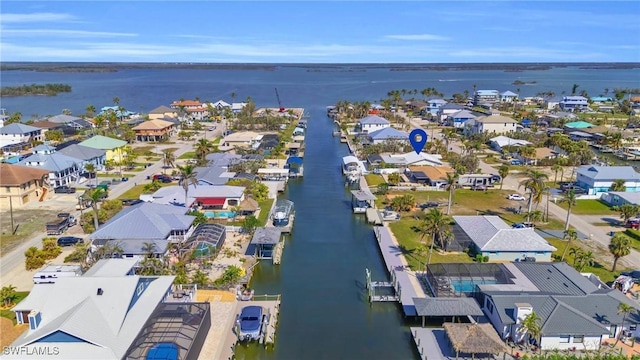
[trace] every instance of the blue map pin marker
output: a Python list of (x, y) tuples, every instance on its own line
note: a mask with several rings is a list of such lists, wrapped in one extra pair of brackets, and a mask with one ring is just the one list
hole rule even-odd
[(415, 129), (410, 133), (409, 138), (409, 140), (413, 148), (418, 155), (424, 147), (427, 141), (427, 136), (426, 132), (422, 129)]

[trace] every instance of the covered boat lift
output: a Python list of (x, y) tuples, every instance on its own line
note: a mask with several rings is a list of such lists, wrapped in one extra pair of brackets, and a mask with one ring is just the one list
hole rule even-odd
[(365, 213), (368, 208), (373, 208), (376, 198), (377, 197), (368, 190), (351, 190), (352, 198), (351, 202), (354, 213), (360, 214), (361, 213)]
[(250, 244), (255, 246), (255, 254), (257, 259), (272, 259), (274, 255), (274, 251), (277, 244), (280, 243), (281, 239), (282, 232), (280, 228), (274, 227), (261, 227), (257, 228), (251, 240)]

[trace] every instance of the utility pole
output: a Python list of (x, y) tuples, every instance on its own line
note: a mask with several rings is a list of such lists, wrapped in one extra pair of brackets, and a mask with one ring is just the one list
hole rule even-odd
[(13, 213), (12, 200), (12, 196), (9, 196), (10, 214), (11, 229), (12, 235), (15, 235), (15, 230)]

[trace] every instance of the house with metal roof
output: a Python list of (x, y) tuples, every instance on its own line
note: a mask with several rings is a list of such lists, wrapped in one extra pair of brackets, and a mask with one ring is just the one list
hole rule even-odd
[(79, 160), (79, 165), (83, 170), (87, 164), (92, 164), (97, 169), (102, 169), (103, 165), (106, 160), (106, 151), (101, 149), (97, 149), (76, 144), (71, 144), (73, 145), (68, 146), (56, 151), (56, 152)]
[[(197, 359), (210, 327), (210, 307), (208, 303), (199, 303), (191, 300), (178, 302), (172, 301), (172, 284), (175, 276), (142, 276), (99, 271), (93, 275), (88, 273), (83, 276), (59, 278), (54, 284), (36, 284), (30, 294), (12, 309), (15, 313), (19, 324), (28, 324), (28, 329), (11, 345), (24, 350), (18, 353), (2, 355), (8, 359), (24, 359), (25, 353), (38, 354), (37, 358), (92, 359), (140, 359), (154, 353), (154, 348), (164, 343), (164, 354), (172, 354), (172, 359)], [(117, 269), (124, 265), (122, 259), (108, 259), (108, 263), (119, 262)], [(49, 349), (44, 354), (41, 349)]]
[(461, 129), (465, 127), (465, 123), (470, 120), (475, 120), (477, 117), (471, 111), (465, 110), (461, 110), (451, 114), (447, 116), (447, 121), (448, 125), (453, 127), (457, 129)]
[(619, 179), (624, 180), (625, 186), (625, 192), (640, 192), (640, 174), (631, 166), (596, 166), (586, 165), (577, 168), (576, 185), (586, 190), (591, 195), (596, 195), (609, 192), (615, 180)]
[(474, 94), (474, 106), (477, 106), (481, 104), (492, 104), (500, 101), (500, 94), (498, 90), (476, 90)]
[(447, 101), (443, 99), (437, 98), (432, 99), (428, 100), (427, 104), (425, 108), (425, 112), (432, 115), (433, 116), (437, 116), (439, 110), (441, 106), (447, 104)]
[[(204, 209), (227, 209), (232, 206), (238, 206), (245, 198), (245, 187), (239, 186), (220, 185), (212, 186), (199, 186), (189, 185), (187, 201), (187, 207), (200, 207)], [(166, 204), (176, 206), (184, 210), (185, 193), (182, 186), (167, 186), (160, 189), (151, 195), (145, 194), (139, 196), (142, 200), (159, 204)]]
[(234, 178), (236, 174), (235, 172), (228, 172), (226, 168), (222, 167), (212, 166), (207, 167), (198, 167), (193, 170), (197, 173), (196, 177), (199, 185), (207, 186), (208, 185), (225, 185), (229, 180)]
[(61, 153), (57, 153), (54, 147), (47, 145), (40, 145), (32, 149), (34, 153), (18, 162), (17, 165), (21, 166), (34, 167), (49, 171), (49, 176), (48, 178), (50, 186), (55, 187), (63, 185), (71, 185), (79, 179), (79, 173), (81, 169), (82, 160), (80, 159), (68, 156)]
[(498, 114), (491, 114), (493, 115), (483, 116), (476, 118), (472, 126), (464, 128), (467, 135), (483, 133), (494, 133), (498, 134), (516, 132), (518, 129), (519, 124), (512, 118)]
[(20, 123), (13, 123), (8, 125), (7, 125), (0, 128), (0, 147), (3, 147), (7, 145), (22, 143), (28, 143), (32, 141), (43, 141), (42, 129), (32, 126)]
[(588, 108), (588, 99), (582, 96), (564, 96), (560, 102), (559, 101), (559, 106), (562, 110), (566, 111), (575, 112)]
[(438, 122), (442, 122), (446, 120), (448, 116), (462, 110), (466, 110), (466, 107), (458, 104), (452, 103), (448, 103), (441, 105), (438, 109), (437, 114)]
[(370, 133), (379, 130), (390, 127), (390, 122), (386, 119), (377, 115), (370, 115), (363, 118), (358, 121), (360, 132), (366, 133)]
[(80, 143), (79, 145), (85, 146), (97, 149), (101, 149), (106, 151), (105, 155), (107, 160), (112, 160), (117, 163), (123, 160), (126, 155), (124, 148), (127, 144), (127, 142), (122, 140), (117, 139), (100, 135), (96, 135)]
[(18, 208), (28, 203), (36, 201), (42, 201), (50, 197), (52, 192), (49, 186), (48, 175), (49, 177), (49, 170), (32, 167), (26, 167), (10, 164), (0, 163), (0, 187), (4, 187), (3, 194), (0, 198), (0, 209), (7, 210), (11, 208)]
[(490, 261), (541, 261), (546, 262), (551, 261), (551, 254), (557, 249), (551, 245), (531, 228), (520, 229), (509, 226), (499, 216), (453, 216), (455, 223), (453, 230), (455, 241), (464, 248), (469, 247), (477, 253), (488, 257)]
[(403, 154), (382, 154), (381, 157), (383, 162), (389, 165), (394, 165), (399, 168), (403, 169), (410, 166), (420, 166), (424, 165), (441, 166), (443, 165), (442, 157), (437, 154), (428, 154), (423, 152), (417, 153), (414, 151)]
[(157, 256), (165, 254), (170, 243), (179, 243), (185, 240), (193, 230), (192, 226), (195, 216), (186, 215), (187, 208), (176, 206), (144, 202), (124, 209), (88, 236), (92, 241), (92, 247), (109, 245), (121, 247), (123, 256), (130, 257), (144, 255), (147, 251), (145, 243), (153, 243), (154, 247), (151, 251)]
[(62, 114), (58, 114), (60, 115), (53, 116), (46, 119), (47, 121), (68, 126), (77, 130), (85, 128), (89, 128), (93, 127), (93, 124), (86, 120), (82, 118), (70, 115)]
[(531, 145), (531, 142), (525, 140), (517, 139), (513, 139), (506, 136), (501, 135), (490, 139), (489, 141), (491, 148), (497, 151), (502, 152), (502, 148), (506, 146), (512, 147), (517, 147)]
[(511, 91), (500, 92), (500, 102), (507, 103), (511, 103), (518, 100), (518, 94)]
[(370, 139), (373, 144), (378, 144), (383, 143), (387, 141), (391, 141), (408, 142), (410, 136), (405, 132), (401, 131), (391, 127), (387, 127), (385, 128), (368, 132), (367, 135)]
[(205, 156), (205, 158), (208, 162), (210, 166), (219, 167), (223, 167), (227, 168), (231, 165), (242, 159), (242, 155), (226, 153), (210, 153)]
[(222, 100), (219, 100), (214, 103), (211, 103), (211, 107), (212, 106), (217, 109), (220, 110), (227, 108), (230, 109), (232, 105)]
[(613, 192), (609, 192), (603, 193), (600, 199), (611, 206), (621, 206), (625, 204), (640, 205), (640, 192)]

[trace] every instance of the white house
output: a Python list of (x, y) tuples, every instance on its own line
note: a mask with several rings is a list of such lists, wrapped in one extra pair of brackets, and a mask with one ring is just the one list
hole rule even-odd
[(37, 141), (43, 141), (42, 134), (42, 129), (32, 126), (19, 123), (14, 123), (7, 125), (0, 128), (0, 147), (12, 144), (23, 143), (27, 143), (32, 140)]
[(579, 167), (576, 171), (577, 175), (576, 180), (576, 185), (587, 190), (588, 194), (593, 195), (609, 192), (615, 180), (621, 179), (624, 180), (626, 192), (640, 192), (640, 173), (636, 172), (632, 166), (595, 166), (587, 165)]
[(437, 98), (436, 99), (432, 99), (428, 100), (427, 105), (425, 109), (426, 113), (428, 113), (434, 116), (436, 116), (441, 106), (447, 104), (447, 101)]
[(373, 144), (383, 143), (386, 141), (392, 141), (409, 142), (409, 135), (404, 132), (391, 127), (387, 127), (379, 130), (371, 131), (367, 134), (371, 140)]
[(370, 115), (359, 120), (359, 125), (362, 133), (371, 133), (375, 131), (390, 127), (390, 122), (382, 117), (375, 115)]
[(456, 112), (449, 115), (447, 119), (448, 125), (452, 126), (457, 129), (463, 129), (468, 120), (474, 120), (477, 118), (471, 111), (465, 110), (461, 110)]
[(498, 134), (505, 133), (516, 132), (518, 124), (514, 119), (498, 114), (492, 114), (492, 115), (476, 118), (472, 126), (465, 126), (465, 133), (469, 135), (483, 133), (494, 133)]
[(507, 91), (500, 93), (500, 102), (504, 102), (511, 103), (518, 100), (518, 94), (510, 91)]
[(441, 122), (447, 119), (450, 115), (466, 109), (464, 106), (458, 104), (452, 103), (445, 103), (438, 108), (437, 115), (438, 121)]
[(57, 153), (54, 147), (47, 145), (39, 145), (33, 149), (33, 154), (18, 162), (17, 165), (24, 166), (35, 167), (48, 170), (50, 172), (49, 177), (50, 186), (55, 187), (63, 185), (71, 185), (79, 179), (79, 173), (82, 168), (83, 160), (65, 155), (61, 153)]
[(531, 142), (525, 140), (517, 139), (513, 139), (503, 135), (492, 138), (489, 140), (491, 148), (497, 151), (502, 151), (503, 146), (524, 146), (531, 145)]
[(588, 108), (588, 99), (582, 96), (564, 96), (559, 103), (560, 108), (565, 111), (569, 111), (573, 112), (582, 110)]
[(498, 90), (477, 90), (474, 94), (474, 105), (487, 104), (492, 104), (500, 101), (500, 94)]

